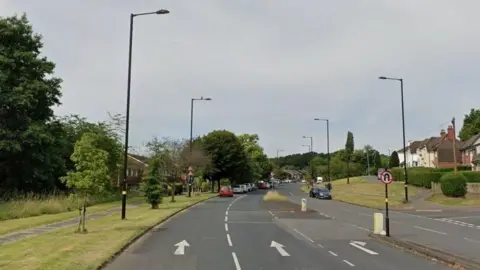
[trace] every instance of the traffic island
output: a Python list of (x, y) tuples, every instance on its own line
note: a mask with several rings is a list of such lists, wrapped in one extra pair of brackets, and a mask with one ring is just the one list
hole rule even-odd
[(464, 257), (454, 254), (449, 253), (426, 246), (406, 240), (399, 238), (390, 236), (390, 237), (380, 235), (372, 233), (369, 233), (369, 237), (370, 237), (378, 241), (389, 245), (402, 250), (407, 251), (419, 256), (422, 256), (434, 261), (438, 261), (447, 265), (455, 269), (468, 270), (476, 270), (480, 269), (480, 264), (474, 261)]

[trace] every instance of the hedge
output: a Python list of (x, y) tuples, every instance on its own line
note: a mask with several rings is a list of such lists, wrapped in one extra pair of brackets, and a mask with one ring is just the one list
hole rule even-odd
[[(432, 182), (436, 183), (440, 183), (440, 178), (445, 174), (451, 172), (443, 168), (439, 169), (435, 168), (415, 167), (413, 168), (407, 168), (408, 177), (408, 181), (411, 185), (430, 189)], [(462, 175), (466, 177), (468, 183), (480, 183), (480, 172), (474, 171), (459, 171)], [(391, 171), (395, 181), (404, 181), (404, 168), (393, 168)]]

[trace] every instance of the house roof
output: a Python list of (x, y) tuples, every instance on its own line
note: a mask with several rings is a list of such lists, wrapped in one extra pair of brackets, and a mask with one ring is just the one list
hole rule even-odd
[(473, 136), (469, 139), (463, 143), (462, 147), (459, 149), (462, 150), (460, 151), (465, 150), (474, 146), (475, 142), (479, 139), (480, 139), (480, 133), (478, 134), (477, 134)]
[(415, 154), (417, 150), (422, 142), (423, 141), (412, 141), (408, 146), (397, 151), (397, 152), (401, 152), (401, 153), (405, 152), (405, 150), (409, 149), (410, 151), (410, 153)]

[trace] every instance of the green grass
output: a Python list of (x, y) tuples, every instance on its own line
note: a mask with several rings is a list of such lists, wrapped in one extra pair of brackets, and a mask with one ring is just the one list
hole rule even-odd
[(198, 201), (217, 196), (217, 194), (201, 194), (188, 198), (184, 196), (176, 196), (176, 203), (169, 203), (168, 198), (164, 198), (164, 203), (160, 205), (160, 209), (151, 210), (149, 205), (144, 204), (136, 208), (128, 210), (128, 219), (123, 221), (115, 214), (87, 222), (88, 234), (74, 234), (75, 226), (43, 234), (36, 237), (26, 238), (15, 242), (4, 244), (0, 253), (0, 270), (21, 269), (25, 270), (70, 269), (96, 269), (134, 238), (163, 220), (168, 216)]
[(456, 198), (448, 197), (442, 194), (435, 194), (430, 197), (426, 200), (428, 201), (439, 204), (453, 206), (480, 206), (480, 194), (468, 194), (463, 198)]

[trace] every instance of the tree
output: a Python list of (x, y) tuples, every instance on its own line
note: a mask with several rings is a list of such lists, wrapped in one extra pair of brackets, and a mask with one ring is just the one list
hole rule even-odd
[(65, 173), (65, 164), (60, 158), (64, 141), (61, 135), (63, 131), (60, 125), (55, 121), (52, 107), (60, 104), (60, 87), (61, 79), (53, 76), (55, 65), (45, 57), (41, 56), (42, 44), (41, 36), (33, 32), (32, 27), (27, 19), (26, 15), (0, 18), (0, 46), (1, 50), (0, 65), (0, 105), (0, 127), (1, 131), (0, 140), (0, 190), (12, 190), (40, 192), (54, 187), (58, 183), (57, 172)]
[(349, 184), (349, 178), (350, 174), (349, 167), (350, 163), (354, 150), (354, 140), (353, 133), (349, 131), (348, 130), (347, 136), (345, 148), (346, 160), (347, 179), (347, 184)]
[[(237, 136), (244, 149), (246, 156), (247, 154), (248, 162), (252, 175), (253, 179), (258, 180), (268, 178), (272, 170), (272, 166), (270, 162), (265, 154), (263, 148), (259, 144), (259, 138), (257, 134), (244, 134)], [(251, 179), (246, 179), (249, 183)]]
[(390, 160), (389, 164), (390, 168), (398, 167), (400, 166), (400, 162), (398, 154), (396, 151), (394, 151), (391, 153)]
[(459, 138), (463, 141), (465, 141), (469, 139), (473, 136), (480, 133), (480, 109), (471, 109), (470, 113), (466, 115), (465, 115), (462, 128), (459, 133)]
[(88, 196), (102, 192), (109, 181), (108, 168), (108, 153), (98, 147), (99, 139), (98, 135), (91, 133), (85, 133), (75, 145), (74, 152), (71, 157), (72, 160), (75, 164), (75, 171), (68, 172), (66, 176), (61, 179), (68, 187), (74, 189), (78, 195), (83, 196), (83, 200), (81, 200), (79, 209), (80, 219), (77, 231), (80, 232), (87, 232), (86, 225), (86, 211)]
[(162, 201), (163, 186), (162, 182), (163, 178), (160, 164), (161, 160), (157, 157), (150, 159), (146, 174), (144, 177), (144, 181), (141, 186), (142, 190), (144, 191), (147, 202), (150, 204), (152, 209), (158, 209), (158, 205), (163, 202)]
[(217, 187), (219, 192), (220, 186), (219, 180), (224, 178), (228, 179), (233, 183), (239, 183), (243, 182), (249, 172), (248, 169), (248, 158), (240, 141), (232, 132), (225, 130), (218, 130), (210, 132), (201, 139), (203, 148), (206, 154), (210, 157), (212, 162), (208, 169), (207, 173), (212, 180), (212, 187), (213, 185), (213, 181), (217, 181), (218, 183)]

